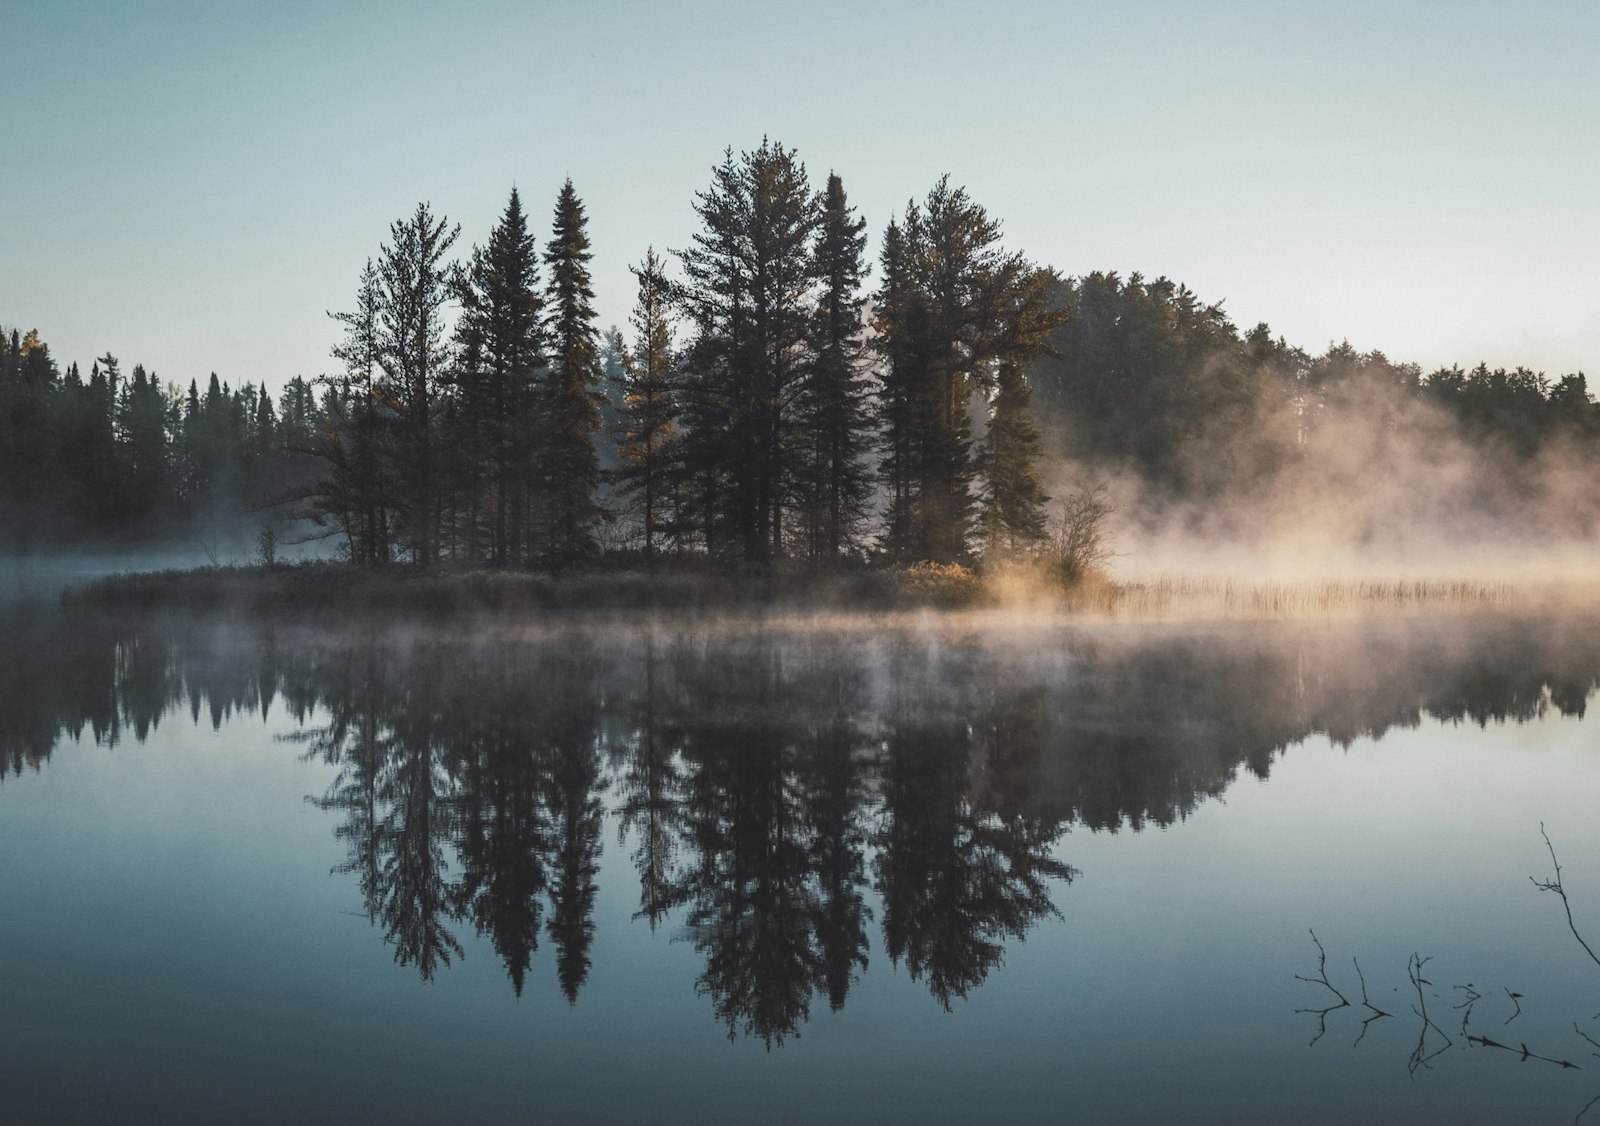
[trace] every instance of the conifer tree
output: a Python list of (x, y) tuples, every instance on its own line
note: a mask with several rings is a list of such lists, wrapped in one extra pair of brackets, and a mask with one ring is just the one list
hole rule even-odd
[(551, 239), (544, 255), (548, 271), (545, 330), (548, 346), (549, 369), (539, 407), (537, 459), (547, 500), (545, 559), (559, 567), (597, 552), (592, 530), (602, 513), (595, 496), (599, 473), (594, 443), (604, 397), (600, 392), (601, 372), (592, 286), (588, 264), (592, 257), (584, 207), (569, 179), (558, 196)]
[(671, 502), (671, 460), (677, 414), (673, 383), (673, 364), (668, 285), (662, 272), (663, 263), (651, 247), (641, 265), (632, 269), (640, 287), (631, 322), (635, 330), (635, 346), (624, 354), (623, 395), (616, 443), (621, 461), (618, 478), (622, 492), (633, 499), (639, 511), (645, 559), (653, 563), (665, 511)]
[(951, 562), (968, 558), (973, 527), (973, 462), (970, 413), (975, 395), (991, 393), (999, 365), (1024, 364), (1049, 350), (1048, 335), (1065, 317), (1048, 302), (1050, 274), (999, 248), (999, 225), (960, 188), (952, 188), (944, 176), (921, 204), (911, 203), (902, 222), (891, 278), (887, 261), (880, 305), (878, 344), (892, 371), (895, 424), (907, 432), (887, 435), (894, 457), (885, 467), (890, 485), (903, 491), (903, 511), (896, 511), (891, 497), (891, 541), (896, 533), (895, 519), (903, 520), (903, 544), (893, 545), (899, 558)]
[(390, 241), (382, 250), (377, 268), (380, 282), (378, 354), (385, 376), (381, 397), (396, 411), (398, 423), (393, 452), (398, 487), (395, 497), (411, 562), (425, 566), (435, 563), (440, 513), (434, 433), (433, 401), (446, 375), (447, 352), (442, 339), (444, 307), (455, 293), (454, 268), (445, 258), (459, 234), (459, 225), (450, 228), (445, 218), (434, 218), (428, 203), (419, 203), (411, 217), (392, 223)]
[(1032, 417), (1030, 387), (1016, 363), (1002, 363), (997, 371), (995, 396), (981, 458), (985, 489), (982, 523), (986, 553), (1015, 553), (1038, 545), (1046, 535), (1045, 494), (1039, 476), (1040, 433)]
[(343, 528), (352, 562), (372, 565), (390, 562), (392, 490), (383, 451), (385, 433), (394, 414), (382, 391), (382, 283), (376, 266), (370, 258), (360, 274), (354, 310), (329, 315), (345, 327), (345, 338), (331, 353), (345, 364), (345, 378), (338, 388), (340, 426), (325, 428), (318, 451), (330, 462), (330, 474), (317, 507), (323, 517), (336, 517)]
[(820, 208), (795, 151), (764, 139), (761, 147), (734, 160), (731, 149), (694, 205), (703, 225), (690, 249), (680, 253), (687, 280), (679, 299), (695, 330), (689, 349), (685, 410), (695, 415), (686, 466), (703, 481), (704, 531), (709, 551), (717, 552), (716, 538), (726, 529), (734, 555), (745, 563), (763, 567), (785, 548), (785, 509), (792, 506), (798, 483), (797, 396), (805, 373), (815, 275), (811, 248)]
[(824, 193), (814, 252), (814, 269), (821, 286), (811, 325), (809, 366), (800, 395), (800, 429), (804, 443), (802, 479), (804, 546), (810, 558), (833, 560), (855, 542), (871, 488), (864, 456), (868, 438), (867, 390), (860, 360), (861, 309), (864, 302), (860, 292), (864, 271), (865, 223), (849, 205), (840, 176), (830, 173)]
[(920, 327), (924, 312), (922, 298), (912, 281), (903, 227), (891, 219), (880, 252), (881, 281), (875, 304), (874, 323), (878, 336), (874, 344), (881, 358), (875, 421), (880, 435), (880, 470), (887, 495), (882, 548), (891, 559), (905, 561), (914, 558), (915, 546), (911, 540), (918, 481), (915, 454), (919, 431), (915, 420), (925, 398), (917, 394), (923, 366), (917, 361), (917, 345), (924, 335)]
[(535, 503), (534, 452), (531, 431), (536, 421), (533, 410), (539, 379), (545, 363), (538, 251), (529, 228), (515, 187), (487, 246), (475, 248), (460, 285), (462, 316), (457, 330), (463, 356), (459, 375), (461, 416), (472, 461), (468, 537), (474, 541), (480, 518), (487, 538), (486, 561), (500, 568), (529, 560), (530, 514)]
[(162, 509), (167, 487), (166, 409), (157, 380), (149, 376), (142, 365), (136, 365), (118, 403), (118, 423), (122, 438), (123, 455), (120, 459), (125, 469), (119, 483), (124, 505), (125, 518), (137, 522), (149, 521)]
[(620, 456), (616, 442), (617, 437), (622, 431), (622, 413), (624, 408), (625, 362), (628, 346), (623, 335), (614, 324), (602, 334), (601, 348), (602, 390), (605, 400), (601, 408), (601, 425), (596, 437), (596, 450), (603, 496), (606, 484), (613, 481), (620, 466)]

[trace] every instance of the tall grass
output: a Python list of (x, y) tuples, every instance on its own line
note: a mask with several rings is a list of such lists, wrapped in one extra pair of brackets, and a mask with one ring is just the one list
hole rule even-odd
[(1102, 577), (1079, 585), (1065, 594), (1065, 608), (1075, 613), (1133, 619), (1200, 616), (1278, 619), (1414, 609), (1478, 609), (1507, 606), (1518, 597), (1518, 590), (1509, 582), (1429, 579), (1405, 580), (1365, 580), (1333, 579), (1281, 582), (1222, 576), (1161, 575), (1136, 581), (1113, 581)]

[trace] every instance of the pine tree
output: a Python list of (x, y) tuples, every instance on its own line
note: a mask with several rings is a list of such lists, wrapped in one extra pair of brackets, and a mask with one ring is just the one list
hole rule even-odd
[(396, 411), (397, 423), (393, 453), (398, 487), (395, 500), (411, 562), (425, 567), (436, 561), (440, 507), (436, 465), (434, 399), (446, 375), (448, 355), (442, 340), (443, 309), (455, 293), (454, 268), (445, 258), (460, 232), (459, 224), (451, 228), (443, 217), (435, 219), (428, 204), (420, 202), (412, 216), (391, 224), (391, 240), (382, 250), (377, 268), (380, 282), (378, 354), (385, 376), (380, 395)]
[(624, 354), (623, 397), (617, 433), (617, 444), (621, 465), (617, 475), (623, 494), (634, 499), (639, 510), (646, 561), (653, 562), (665, 510), (671, 499), (672, 450), (677, 414), (673, 383), (673, 364), (668, 285), (662, 271), (663, 263), (651, 247), (641, 265), (632, 270), (639, 283), (638, 300), (630, 320), (635, 330), (635, 346)]
[(535, 395), (545, 362), (538, 252), (524, 214), (515, 187), (487, 246), (475, 249), (460, 286), (462, 313), (457, 332), (463, 357), (459, 375), (462, 423), (472, 462), (468, 536), (475, 541), (478, 521), (485, 525), (488, 563), (500, 568), (527, 561), (531, 553), (529, 515), (536, 501), (532, 441)]
[(123, 390), (118, 407), (118, 424), (121, 434), (121, 462), (125, 471), (120, 477), (125, 517), (137, 524), (146, 524), (165, 508), (168, 484), (165, 404), (157, 380), (148, 375), (142, 365), (135, 365), (131, 378)]
[(881, 360), (875, 419), (880, 436), (880, 469), (888, 499), (881, 547), (892, 560), (909, 561), (917, 556), (912, 537), (918, 480), (915, 455), (919, 433), (916, 417), (925, 397), (919, 394), (923, 368), (916, 351), (925, 334), (921, 327), (925, 315), (924, 302), (912, 279), (903, 227), (891, 219), (880, 252), (881, 282), (874, 309), (875, 346)]
[(331, 353), (345, 365), (345, 375), (338, 387), (327, 383), (330, 392), (336, 391), (339, 410), (329, 416), (341, 423), (324, 429), (315, 448), (329, 464), (329, 475), (324, 481), (308, 514), (319, 524), (334, 518), (342, 529), (351, 561), (369, 566), (391, 561), (391, 512), (394, 489), (384, 451), (395, 412), (382, 384), (383, 342), (381, 334), (384, 294), (377, 265), (369, 258), (359, 278), (354, 310), (328, 314), (345, 327), (345, 338)]
[(713, 554), (722, 529), (728, 531), (731, 549), (744, 563), (763, 567), (785, 548), (785, 513), (798, 491), (798, 393), (805, 374), (815, 276), (811, 248), (820, 208), (795, 151), (764, 139), (761, 147), (734, 160), (731, 149), (694, 205), (703, 225), (691, 248), (680, 253), (686, 277), (680, 303), (695, 329), (687, 357), (686, 414), (693, 416), (686, 465), (702, 481), (704, 535)]
[(901, 494), (891, 497), (890, 546), (899, 558), (953, 562), (968, 558), (973, 527), (974, 460), (971, 447), (971, 411), (975, 396), (992, 392), (998, 368), (1007, 363), (1023, 365), (1049, 350), (1048, 335), (1065, 317), (1048, 302), (1050, 276), (1016, 254), (999, 249), (999, 223), (944, 176), (920, 205), (910, 204), (901, 225), (891, 278), (887, 260), (880, 306), (878, 346), (888, 362), (892, 424), (904, 431), (887, 435), (893, 455), (885, 467), (889, 485)]
[(872, 484), (864, 460), (870, 422), (861, 362), (861, 287), (864, 271), (865, 223), (850, 207), (839, 175), (830, 174), (824, 194), (814, 253), (814, 270), (822, 286), (810, 328), (810, 365), (801, 389), (799, 429), (803, 437), (805, 462), (802, 484), (805, 550), (812, 559), (834, 560), (855, 543)]
[(594, 443), (604, 397), (598, 390), (601, 380), (597, 328), (588, 263), (592, 257), (584, 207), (568, 179), (557, 198), (552, 236), (543, 259), (550, 271), (547, 284), (545, 333), (548, 342), (549, 370), (541, 398), (536, 452), (547, 500), (545, 558), (557, 567), (597, 553), (592, 529), (603, 514), (595, 498), (599, 472)]

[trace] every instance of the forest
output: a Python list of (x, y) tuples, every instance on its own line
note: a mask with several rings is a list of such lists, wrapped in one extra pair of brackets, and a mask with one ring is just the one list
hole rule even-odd
[(1411, 526), (1492, 529), (1497, 535), (1591, 536), (1600, 525), (1600, 412), (1583, 375), (1456, 366), (1430, 372), (1340, 343), (1314, 355), (1260, 325), (1241, 332), (1221, 306), (1168, 279), (1100, 272), (1070, 277), (1003, 245), (1000, 221), (946, 177), (888, 222), (868, 263), (866, 226), (836, 173), (816, 187), (795, 151), (767, 140), (750, 152), (728, 150), (692, 203), (699, 225), (689, 245), (666, 256), (647, 248), (633, 268), (638, 292), (628, 331), (601, 330), (591, 283), (588, 213), (570, 180), (557, 193), (548, 239), (541, 242), (515, 188), (483, 243), (460, 251), (460, 227), (419, 203), (359, 271), (330, 374), (288, 378), (275, 398), (266, 386), (210, 378), (171, 383), (110, 353), (62, 367), (38, 330), (0, 330), (0, 551), (243, 544), (267, 563), (292, 546), (362, 565), (557, 571), (606, 564), (768, 571), (779, 564), (822, 570), (930, 562), (974, 566), (1048, 550), (1063, 499), (1110, 495), (1128, 520), (1235, 539), (1268, 534), (1288, 515), (1331, 523), (1358, 545)]

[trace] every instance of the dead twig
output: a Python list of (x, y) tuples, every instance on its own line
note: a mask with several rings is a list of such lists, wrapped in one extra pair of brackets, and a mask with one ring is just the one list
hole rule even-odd
[(1518, 1053), (1520, 1057), (1520, 1062), (1526, 1062), (1531, 1059), (1550, 1063), (1565, 1069), (1583, 1070), (1580, 1066), (1569, 1061), (1541, 1055), (1530, 1050), (1524, 1041), (1515, 1047), (1498, 1042), (1484, 1036), (1471, 1035), (1467, 1036), (1468, 1043), (1475, 1043), (1481, 1046)]
[[(1574, 1023), (1574, 1030), (1578, 1035), (1594, 1048), (1600, 1049), (1600, 1041), (1596, 1040), (1588, 1034), (1583, 1031), (1575, 1021)], [(1600, 1052), (1594, 1052), (1593, 1055), (1600, 1057)]]
[[(1416, 1070), (1430, 1067), (1430, 1061), (1454, 1046), (1453, 1040), (1432, 1020), (1427, 1011), (1425, 994), (1422, 986), (1433, 984), (1422, 976), (1423, 969), (1432, 956), (1425, 958), (1414, 952), (1408, 960), (1407, 968), (1408, 976), (1417, 994), (1418, 1002), (1412, 1009), (1422, 1022), (1419, 1031), (1419, 1040), (1412, 1052), (1408, 1065), (1408, 1075), (1414, 1079)], [(1431, 1028), (1445, 1043), (1432, 1052), (1427, 1051), (1428, 1032)]]
[(1298, 1008), (1295, 1013), (1309, 1013), (1317, 1015), (1319, 1023), (1318, 1032), (1309, 1043), (1314, 1046), (1326, 1033), (1326, 1019), (1328, 1014), (1351, 1006), (1348, 998), (1332, 984), (1327, 975), (1325, 949), (1312, 929), (1310, 934), (1319, 951), (1318, 974), (1315, 978), (1296, 974), (1294, 979), (1322, 986), (1338, 998), (1337, 1002), (1324, 1008)]
[(1476, 1002), (1481, 999), (1481, 994), (1477, 992), (1472, 984), (1454, 986), (1456, 990), (1464, 992), (1466, 996), (1462, 1003), (1453, 1008), (1464, 1011), (1461, 1023), (1461, 1031), (1463, 1035), (1467, 1035), (1468, 1026), (1473, 1008)]
[(1561, 880), (1562, 869), (1543, 822), (1540, 822), (1540, 828), (1550, 854), (1554, 870), (1554, 879), (1542, 881), (1530, 875), (1530, 880), (1538, 890), (1554, 892), (1559, 896), (1564, 906), (1569, 928), (1576, 939), (1595, 964), (1600, 966), (1600, 959), (1580, 933), (1575, 924), (1570, 903)]
[(1370, 1025), (1378, 1019), (1390, 1017), (1389, 1013), (1380, 1009), (1371, 1003), (1368, 994), (1363, 973), (1360, 968), (1358, 959), (1353, 957), (1352, 961), (1358, 976), (1361, 990), (1362, 1005), (1372, 1013), (1362, 1021), (1361, 1031), (1352, 1047), (1358, 1045), (1364, 1038)]

